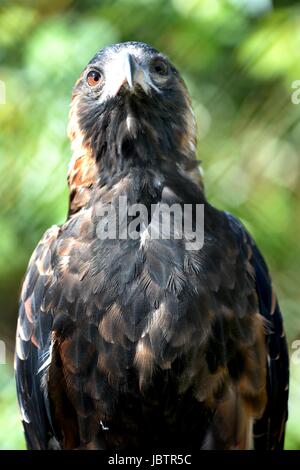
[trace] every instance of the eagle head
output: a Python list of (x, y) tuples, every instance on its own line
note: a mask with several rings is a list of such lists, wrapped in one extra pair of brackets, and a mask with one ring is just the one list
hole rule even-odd
[(77, 171), (77, 183), (99, 177), (104, 181), (133, 167), (143, 167), (166, 164), (191, 168), (195, 166), (196, 130), (195, 119), (187, 89), (178, 71), (163, 54), (146, 44), (137, 42), (127, 42), (108, 46), (97, 53), (84, 69), (74, 87), (70, 112), (69, 133), (73, 149), (72, 169), (81, 167), (83, 156), (85, 160), (84, 176), (82, 170), (79, 179)]

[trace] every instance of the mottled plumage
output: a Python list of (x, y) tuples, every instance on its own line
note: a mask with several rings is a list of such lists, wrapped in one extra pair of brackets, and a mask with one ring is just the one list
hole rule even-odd
[[(22, 290), (17, 331), (16, 360), (17, 389), (28, 448), (35, 449), (59, 448), (108, 449), (120, 450), (133, 448), (278, 449), (283, 446), (288, 394), (288, 359), (281, 315), (265, 263), (249, 234), (237, 219), (212, 207), (206, 200), (195, 157), (196, 143), (195, 121), (187, 91), (179, 74), (163, 55), (147, 45), (139, 43), (125, 43), (106, 48), (98, 53), (82, 73), (74, 88), (70, 116), (69, 133), (72, 143), (73, 155), (69, 169), (70, 206), (67, 222), (48, 230), (32, 255)], [(101, 211), (110, 204), (118, 208), (120, 196), (127, 196), (128, 204), (143, 203), (147, 208), (156, 203), (204, 204), (205, 222), (204, 246), (197, 250), (187, 250), (183, 239), (149, 239), (143, 226), (138, 239), (100, 239), (97, 235), (98, 227), (107, 222)]]

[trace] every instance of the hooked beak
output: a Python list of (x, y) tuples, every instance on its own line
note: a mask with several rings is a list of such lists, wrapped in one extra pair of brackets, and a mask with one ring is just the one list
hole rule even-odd
[(101, 101), (104, 101), (108, 98), (117, 96), (120, 91), (125, 86), (130, 93), (135, 92), (137, 84), (145, 93), (149, 93), (151, 88), (158, 92), (160, 91), (158, 89), (154, 84), (149, 77), (147, 71), (142, 64), (140, 64), (134, 55), (126, 51), (126, 54), (119, 55), (111, 61), (107, 70), (105, 84), (100, 97)]
[(137, 67), (137, 65), (132, 55), (128, 53), (126, 53), (124, 57), (123, 69), (124, 77), (124, 81), (126, 81), (128, 85), (131, 90), (134, 88), (135, 74)]

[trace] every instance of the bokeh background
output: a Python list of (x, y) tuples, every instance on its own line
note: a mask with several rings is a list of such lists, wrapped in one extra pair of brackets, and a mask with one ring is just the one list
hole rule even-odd
[(66, 172), (70, 153), (66, 130), (71, 89), (82, 68), (98, 49), (107, 44), (128, 40), (138, 40), (150, 43), (167, 54), (182, 72), (191, 93), (198, 122), (199, 158), (203, 163), (207, 196), (217, 206), (239, 216), (254, 236), (269, 263), (284, 316), (290, 349), (293, 354), (291, 364), (290, 411), (286, 442), (286, 449), (300, 449), (300, 357), (294, 349), (300, 336), (299, 290), (300, 267), (299, 231), (300, 227), (300, 105), (292, 104), (293, 83), (300, 78), (300, 2), (261, 0), (94, 0), (10, 1), (0, 0), (0, 78), (6, 89), (6, 104), (0, 104), (0, 339), (6, 343), (6, 364), (0, 364), (0, 449), (20, 449), (25, 447), (16, 400), (13, 375), (13, 352), (18, 298), (21, 281), (30, 255), (45, 230), (52, 224), (63, 222), (66, 216), (67, 200)]

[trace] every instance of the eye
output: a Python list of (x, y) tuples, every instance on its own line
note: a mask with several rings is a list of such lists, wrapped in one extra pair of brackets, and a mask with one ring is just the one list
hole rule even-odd
[(90, 87), (93, 87), (99, 84), (102, 80), (102, 75), (100, 71), (96, 70), (92, 70), (88, 72), (87, 77), (87, 82)]
[(151, 64), (150, 66), (150, 70), (151, 72), (161, 76), (162, 77), (164, 77), (168, 75), (169, 73), (169, 67), (167, 63), (164, 60), (160, 59), (154, 59)]

